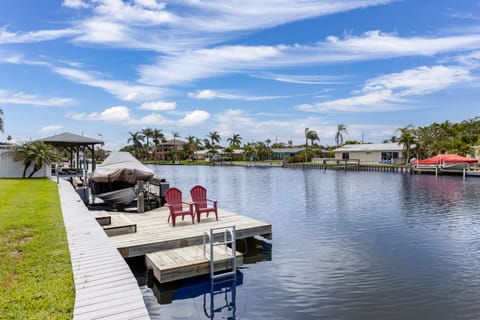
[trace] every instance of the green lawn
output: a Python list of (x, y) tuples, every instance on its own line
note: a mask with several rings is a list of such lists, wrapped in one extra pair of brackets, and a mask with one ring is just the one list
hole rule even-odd
[(75, 295), (70, 258), (57, 187), (53, 181), (46, 179), (0, 179), (0, 319), (72, 319)]

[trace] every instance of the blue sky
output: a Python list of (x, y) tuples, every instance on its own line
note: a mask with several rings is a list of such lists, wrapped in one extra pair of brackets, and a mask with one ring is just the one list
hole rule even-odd
[(130, 0), (17, 0), (0, 2), (0, 107), (4, 113), (4, 134), (0, 133), (0, 142), (10, 135), (17, 141), (26, 141), (67, 131), (105, 140), (107, 149), (115, 150), (126, 144), (129, 134), (147, 127), (161, 129), (168, 139), (175, 130), (183, 137), (193, 135), (203, 139), (210, 131), (219, 131), (224, 145), (229, 136), (238, 132), (245, 142), (267, 140), (302, 144), (306, 127), (317, 130), (322, 145), (333, 145), (337, 124), (347, 125), (346, 139), (380, 142), (396, 134), (396, 129), (409, 125), (422, 126), (445, 121), (460, 122), (480, 115), (480, 1), (470, 0), (342, 0), (302, 1), (280, 0), (186, 1)]

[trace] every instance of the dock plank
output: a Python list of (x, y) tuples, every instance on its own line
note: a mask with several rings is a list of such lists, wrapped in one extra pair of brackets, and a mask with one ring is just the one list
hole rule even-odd
[[(146, 254), (145, 261), (147, 268), (152, 269), (154, 277), (161, 283), (169, 282), (210, 273), (210, 263), (209, 259), (204, 257), (203, 252), (203, 245), (197, 245), (188, 247), (160, 251)], [(218, 247), (214, 247), (214, 255), (215, 259), (224, 259), (215, 263), (214, 268), (215, 272), (227, 270), (232, 268), (232, 263), (231, 259), (225, 259), (231, 256), (231, 249), (227, 247), (227, 250)], [(237, 265), (243, 265), (243, 255), (237, 251), (236, 254)], [(178, 255), (177, 259), (172, 258)], [(170, 258), (165, 259), (166, 256)]]
[[(217, 222), (214, 217), (206, 218), (202, 218), (200, 223), (183, 222), (178, 222), (175, 228), (167, 221), (169, 212), (167, 208), (163, 207), (140, 214), (136, 213), (122, 213), (137, 225), (137, 232), (132, 234), (119, 235), (110, 238), (123, 257), (131, 257), (142, 256), (148, 253), (202, 244), (203, 240), (203, 234), (213, 228), (225, 226), (235, 225), (236, 229), (236, 239), (242, 239), (257, 236), (263, 236), (271, 239), (272, 229), (271, 224), (233, 213), (219, 208), (219, 219)], [(119, 213), (111, 212), (112, 216)]]

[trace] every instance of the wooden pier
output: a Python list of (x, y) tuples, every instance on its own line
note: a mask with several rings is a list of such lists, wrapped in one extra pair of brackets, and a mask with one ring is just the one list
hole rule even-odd
[[(209, 274), (210, 270), (210, 260), (204, 257), (203, 245), (196, 245), (183, 248), (159, 251), (145, 254), (145, 261), (147, 268), (153, 270), (154, 277), (161, 283), (173, 281), (201, 275)], [(215, 272), (220, 271), (227, 270), (232, 268), (232, 260), (227, 258), (232, 257), (231, 249), (227, 247), (227, 251), (218, 247), (214, 247), (214, 252), (215, 260), (220, 259), (220, 261), (215, 263), (214, 268)], [(241, 253), (237, 251), (236, 256), (237, 266), (243, 264), (243, 257)], [(207, 245), (207, 252), (209, 250)]]
[[(271, 224), (230, 212), (222, 209), (218, 209), (218, 222), (212, 213), (208, 218), (203, 214), (200, 223), (192, 224), (191, 220), (186, 218), (185, 221), (177, 221), (176, 227), (167, 222), (169, 213), (168, 208), (162, 207), (142, 213), (121, 213), (134, 223), (137, 227), (136, 233), (111, 236), (110, 239), (124, 258), (143, 256), (148, 253), (164, 250), (180, 248), (202, 244), (203, 242), (203, 234), (212, 228), (235, 225), (236, 229), (236, 239), (243, 239), (257, 236), (261, 236), (267, 239), (271, 239), (272, 232), (272, 228)], [(111, 212), (112, 216), (119, 213)]]
[(84, 205), (70, 183), (60, 178), (58, 188), (66, 231), (68, 240), (75, 286), (75, 303), (73, 314), (73, 320), (114, 319), (150, 319), (142, 295), (135, 278), (126, 262), (120, 255), (92, 214)]

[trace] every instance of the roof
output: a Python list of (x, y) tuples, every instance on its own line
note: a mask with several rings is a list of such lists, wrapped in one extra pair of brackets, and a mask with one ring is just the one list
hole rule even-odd
[(75, 134), (66, 132), (63, 133), (44, 138), (39, 139), (36, 141), (40, 141), (44, 142), (59, 145), (85, 145), (104, 144), (103, 141)]
[(272, 152), (277, 153), (299, 153), (305, 151), (305, 148), (271, 148)]
[(158, 145), (162, 146), (163, 144), (163, 146), (174, 145), (182, 146), (187, 142), (177, 139), (175, 139), (175, 142), (172, 138), (171, 140), (167, 140), (167, 141)]
[(334, 150), (334, 152), (370, 152), (374, 151), (385, 152), (399, 152), (403, 151), (403, 144), (393, 143), (383, 143), (381, 144), (357, 144), (345, 145), (341, 147)]

